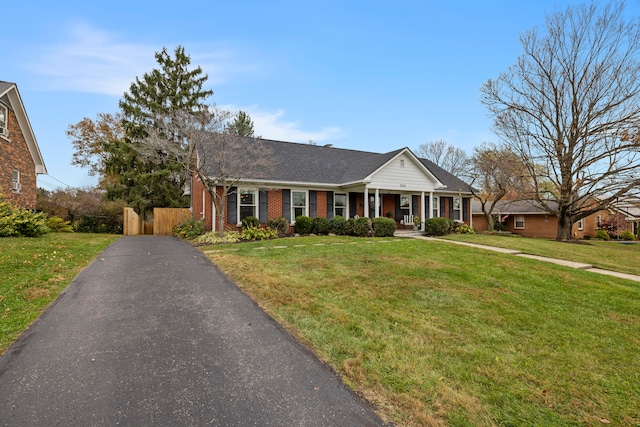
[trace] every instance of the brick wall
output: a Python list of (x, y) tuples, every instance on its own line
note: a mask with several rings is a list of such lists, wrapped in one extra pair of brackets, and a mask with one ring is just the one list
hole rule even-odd
[(282, 190), (272, 190), (268, 192), (268, 218), (271, 219), (283, 217), (282, 206)]
[[(16, 206), (31, 209), (35, 209), (36, 205), (36, 194), (37, 190), (35, 166), (23, 134), (20, 128), (15, 115), (11, 109), (8, 109), (8, 128), (9, 134), (8, 138), (0, 136), (0, 188), (5, 200), (10, 202)], [(14, 168), (20, 172), (21, 191), (17, 192), (12, 191), (12, 176)]]

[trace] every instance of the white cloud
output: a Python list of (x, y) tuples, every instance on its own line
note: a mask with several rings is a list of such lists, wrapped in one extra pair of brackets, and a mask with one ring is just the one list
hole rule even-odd
[[(30, 71), (42, 77), (42, 81), (48, 90), (85, 92), (121, 96), (138, 77), (158, 66), (154, 54), (164, 46), (139, 43), (122, 42), (117, 34), (104, 31), (86, 23), (80, 23), (70, 27), (66, 40), (44, 48), (29, 65)], [(205, 53), (198, 54), (187, 50), (192, 60), (192, 66), (200, 65), (208, 75), (207, 85), (219, 84), (226, 80), (226, 76), (236, 75), (240, 73), (251, 73), (260, 66), (240, 60), (233, 50), (219, 46), (202, 46)], [(171, 53), (175, 46), (167, 46)]]
[(87, 24), (83, 23), (71, 26), (68, 39), (53, 46), (42, 48), (46, 51), (39, 55), (37, 61), (30, 64), (33, 73), (43, 75), (47, 90), (65, 90), (113, 95), (121, 96), (129, 87), (137, 75), (141, 75), (152, 68), (155, 61), (153, 54), (155, 50), (150, 46), (118, 42), (114, 35), (97, 29)]
[(308, 142), (311, 140), (318, 142), (341, 137), (343, 132), (339, 127), (333, 126), (325, 127), (319, 130), (312, 131), (301, 129), (301, 123), (298, 121), (286, 121), (284, 118), (286, 110), (280, 109), (274, 112), (268, 112), (262, 111), (253, 106), (249, 108), (239, 108), (247, 112), (253, 121), (255, 134), (261, 136), (266, 139), (270, 139), (294, 142)]

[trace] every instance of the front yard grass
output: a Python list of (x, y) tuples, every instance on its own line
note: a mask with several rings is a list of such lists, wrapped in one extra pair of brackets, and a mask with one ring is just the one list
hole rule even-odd
[(86, 265), (119, 236), (102, 234), (60, 233), (52, 233), (36, 238), (0, 238), (0, 354), (28, 327)]
[(480, 234), (472, 235), (452, 234), (441, 238), (517, 250), (530, 254), (590, 264), (594, 267), (637, 275), (640, 275), (640, 242), (632, 243), (613, 240), (611, 241), (585, 240), (574, 243), (568, 243), (545, 239)]
[[(308, 237), (203, 248), (209, 257), (269, 313), (343, 375), (344, 380), (378, 406), (397, 425), (550, 426), (587, 425), (640, 425), (640, 372), (638, 362), (640, 343), (640, 284), (629, 281), (512, 256), (440, 242), (405, 239), (360, 239), (333, 237), (320, 238)], [(619, 264), (632, 264), (619, 257)]]

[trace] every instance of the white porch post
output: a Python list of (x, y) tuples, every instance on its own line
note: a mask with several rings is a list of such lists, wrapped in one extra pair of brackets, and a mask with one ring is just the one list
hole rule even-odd
[(420, 230), (423, 231), (425, 230), (425, 218), (426, 220), (425, 213), (425, 208), (426, 210), (425, 201), (425, 192), (421, 192), (421, 226)]
[(375, 218), (379, 217), (380, 209), (380, 197), (379, 190), (377, 187), (375, 190), (375, 211), (374, 216)]
[(364, 192), (364, 217), (369, 217), (369, 210), (368, 189), (369, 188), (365, 187)]
[(433, 216), (434, 209), (438, 208), (431, 205), (435, 204), (434, 203), (434, 199), (433, 192), (430, 192), (429, 194), (430, 200), (430, 204), (429, 202), (430, 207), (429, 212), (429, 217), (430, 219), (434, 217)]

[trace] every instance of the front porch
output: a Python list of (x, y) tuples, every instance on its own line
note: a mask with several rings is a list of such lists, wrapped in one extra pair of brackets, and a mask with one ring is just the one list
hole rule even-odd
[(424, 225), (426, 220), (437, 217), (444, 217), (471, 225), (471, 208), (470, 197), (442, 195), (436, 195), (432, 192), (422, 192), (418, 193), (406, 192), (394, 192), (377, 189), (371, 191), (365, 187), (364, 192), (348, 192), (349, 217), (362, 216), (373, 218), (384, 216), (395, 220), (399, 230), (406, 230), (413, 231), (417, 222), (420, 231), (424, 231)]

